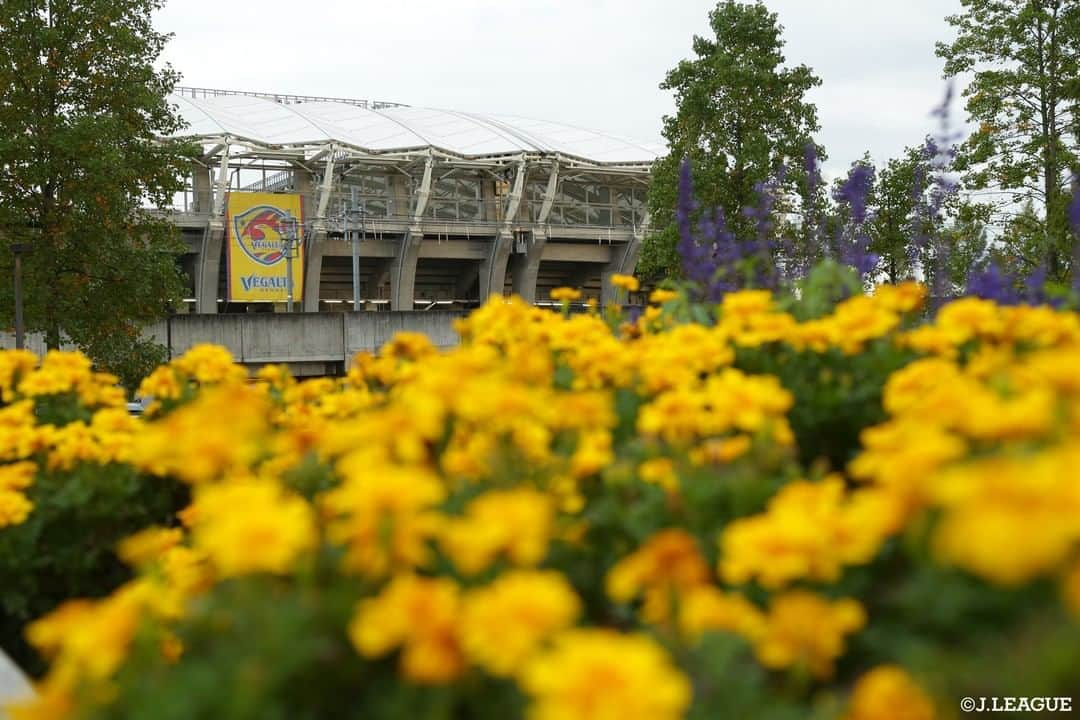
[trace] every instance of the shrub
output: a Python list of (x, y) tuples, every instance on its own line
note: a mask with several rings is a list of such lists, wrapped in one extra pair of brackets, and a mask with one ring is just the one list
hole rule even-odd
[(728, 294), (715, 306), (666, 291), (632, 323), (613, 310), (571, 316), (495, 299), (459, 324), (460, 347), (438, 352), (423, 336), (400, 334), (377, 355), (360, 354), (345, 378), (297, 382), (281, 367), (267, 367), (250, 384), (219, 349), (204, 347), (154, 372), (144, 385), (159, 401), (136, 428), (121, 472), (142, 473), (144, 484), (181, 483), (192, 495), (175, 522), (147, 528), (120, 544), (119, 553), (138, 573), (105, 599), (69, 602), (28, 627), (27, 637), (53, 661), (38, 702), (15, 717), (142, 718), (515, 718), (806, 718), (931, 717), (969, 695), (1063, 695), (1080, 681), (1080, 514), (1072, 469), (1080, 462), (1080, 386), (1069, 369), (1080, 365), (1080, 317), (1045, 307), (1004, 307), (972, 297), (947, 304), (930, 323), (917, 320), (926, 289), (912, 282), (822, 303), (813, 293), (794, 299), (754, 290)]

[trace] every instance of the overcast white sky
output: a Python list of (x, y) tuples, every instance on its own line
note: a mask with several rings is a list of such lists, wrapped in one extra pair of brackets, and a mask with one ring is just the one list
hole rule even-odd
[[(661, 117), (675, 109), (671, 95), (658, 87), (668, 69), (691, 55), (692, 35), (709, 33), (707, 14), (716, 2), (693, 0), (171, 0), (155, 21), (159, 30), (176, 34), (164, 56), (183, 76), (183, 85), (396, 101), (412, 105), (540, 118), (606, 131), (643, 141), (660, 142)], [(928, 113), (944, 95), (940, 61), (933, 54), (934, 42), (952, 37), (944, 16), (959, 10), (961, 0), (766, 0), (783, 25), (788, 64), (806, 63), (824, 82), (808, 98), (817, 104), (822, 128), (818, 138), (831, 156), (826, 168), (836, 174), (868, 149), (879, 162), (918, 142), (935, 127)]]

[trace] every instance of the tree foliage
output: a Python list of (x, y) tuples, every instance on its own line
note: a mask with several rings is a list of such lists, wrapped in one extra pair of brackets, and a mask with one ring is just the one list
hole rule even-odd
[[(45, 333), (50, 348), (67, 339), (87, 351), (100, 365), (129, 377), (138, 377), (155, 358), (154, 346), (140, 338), (141, 326), (161, 316), (180, 296), (182, 285), (174, 257), (180, 249), (172, 223), (144, 208), (166, 206), (179, 189), (190, 148), (179, 142), (158, 140), (180, 128), (181, 121), (165, 99), (179, 77), (169, 66), (154, 67), (168, 38), (151, 27), (151, 14), (164, 0), (4, 0), (0, 5), (0, 245), (25, 242), (31, 249), (23, 264), (27, 328)], [(9, 327), (14, 313), (10, 282), (0, 283), (0, 322)], [(5, 247), (0, 256), (0, 270), (10, 279), (12, 256)]]
[[(770, 179), (781, 166), (802, 167), (805, 147), (812, 142), (811, 134), (819, 129), (816, 107), (804, 101), (804, 94), (821, 82), (806, 65), (784, 66), (782, 30), (775, 15), (760, 2), (749, 4), (726, 0), (708, 14), (713, 37), (693, 37), (694, 58), (682, 61), (668, 73), (660, 88), (674, 91), (677, 108), (675, 115), (665, 117), (663, 133), (671, 151), (654, 165), (649, 203), (654, 233), (644, 248), (640, 269), (645, 274), (668, 275), (677, 273), (675, 210), (681, 161), (688, 157), (692, 161), (694, 183), (702, 207), (722, 209), (730, 229), (740, 238), (756, 235), (755, 220), (743, 216), (743, 209), (759, 203), (757, 187)], [(797, 172), (787, 172), (782, 186), (794, 196), (801, 175)]]
[(1069, 172), (1080, 164), (1080, 140), (1077, 123), (1080, 68), (1080, 5), (1073, 0), (962, 0), (963, 12), (946, 19), (958, 32), (952, 43), (937, 43), (937, 54), (944, 59), (946, 76), (973, 73), (973, 79), (964, 92), (969, 119), (978, 126), (960, 150), (957, 168), (965, 172), (965, 182), (971, 189), (995, 191), (998, 210), (1004, 212), (1003, 224), (1030, 201), (1042, 211), (1044, 219), (1038, 253), (1052, 279), (1064, 280), (1069, 272), (1069, 241), (1066, 220)]

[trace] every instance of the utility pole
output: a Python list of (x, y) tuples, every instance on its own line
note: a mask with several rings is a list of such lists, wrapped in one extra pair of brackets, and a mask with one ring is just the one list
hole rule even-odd
[[(359, 284), (359, 239), (354, 231), (351, 231), (351, 239), (352, 287), (353, 302), (352, 309), (355, 312), (359, 310), (360, 297)], [(357, 205), (358, 188), (354, 186), (351, 189), (351, 211), (355, 212)]]
[(293, 311), (294, 291), (292, 258), (297, 246), (298, 226), (296, 219), (287, 213), (285, 217), (281, 222), (283, 241), (283, 250), (285, 254), (286, 262), (287, 311), (290, 315)]

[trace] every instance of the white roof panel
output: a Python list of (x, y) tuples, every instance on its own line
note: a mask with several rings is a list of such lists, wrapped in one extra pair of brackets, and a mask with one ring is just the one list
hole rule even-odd
[(651, 162), (665, 152), (662, 147), (634, 142), (599, 132), (558, 123), (503, 116), (490, 116), (452, 111), (401, 106), (374, 110), (339, 102), (308, 102), (288, 104), (257, 96), (231, 95), (195, 98), (174, 95), (170, 97), (189, 126), (177, 135), (198, 137), (228, 135), (262, 145), (281, 146), (336, 142), (374, 153), (430, 147), (466, 157), (476, 157), (534, 152), (560, 153), (599, 163), (630, 163)]

